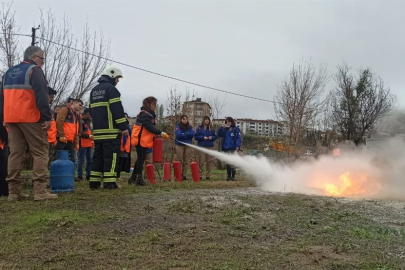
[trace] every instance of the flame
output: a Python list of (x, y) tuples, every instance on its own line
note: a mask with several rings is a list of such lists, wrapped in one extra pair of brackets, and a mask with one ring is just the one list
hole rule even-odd
[(362, 173), (350, 174), (350, 171), (339, 176), (339, 180), (329, 177), (328, 181), (325, 181), (323, 176), (321, 181), (319, 177), (315, 182), (314, 186), (323, 190), (325, 195), (330, 196), (340, 197), (345, 196), (362, 196), (373, 195), (377, 194), (381, 189), (381, 184), (375, 180), (371, 179), (366, 173)]

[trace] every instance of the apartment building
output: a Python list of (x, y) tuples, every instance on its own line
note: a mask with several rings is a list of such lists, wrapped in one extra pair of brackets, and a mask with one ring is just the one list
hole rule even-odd
[(200, 97), (195, 100), (191, 101), (187, 101), (183, 103), (182, 114), (188, 115), (188, 119), (190, 124), (194, 129), (202, 123), (203, 117), (207, 115), (207, 116), (211, 117), (212, 111), (211, 106), (207, 103), (202, 101)]
[[(281, 123), (277, 121), (271, 120), (261, 120), (246, 118), (235, 119), (236, 125), (240, 129), (242, 134), (247, 134), (252, 133), (264, 136), (274, 137), (279, 136), (283, 134), (283, 128)], [(224, 124), (225, 118), (223, 119), (214, 119), (212, 123), (219, 125)]]

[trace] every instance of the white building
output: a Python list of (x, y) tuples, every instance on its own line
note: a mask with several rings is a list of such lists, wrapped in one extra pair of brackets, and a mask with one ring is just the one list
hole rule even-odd
[[(283, 128), (280, 122), (272, 120), (261, 120), (246, 118), (238, 118), (240, 119), (235, 119), (236, 125), (240, 129), (242, 134), (247, 134), (252, 133), (264, 136), (272, 137), (279, 136), (283, 134)], [(225, 119), (213, 119), (213, 123), (220, 125), (224, 123)]]

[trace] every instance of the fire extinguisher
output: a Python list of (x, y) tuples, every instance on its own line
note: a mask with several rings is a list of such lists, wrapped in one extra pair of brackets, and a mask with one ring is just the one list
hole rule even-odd
[(177, 182), (183, 182), (182, 177), (182, 165), (180, 161), (176, 160), (173, 163), (174, 175)]
[(152, 164), (147, 164), (145, 167), (146, 172), (147, 176), (148, 179), (150, 184), (156, 184), (156, 180), (155, 176), (154, 165)]
[(191, 166), (190, 164), (192, 176), (193, 182), (200, 182), (200, 178), (199, 169), (198, 163), (196, 162), (192, 159)]
[(163, 165), (163, 180), (167, 180), (170, 181), (171, 179), (171, 164), (165, 160), (165, 163)]
[(163, 140), (160, 138), (156, 138), (154, 139), (153, 150), (153, 162), (156, 163), (162, 163), (163, 161)]

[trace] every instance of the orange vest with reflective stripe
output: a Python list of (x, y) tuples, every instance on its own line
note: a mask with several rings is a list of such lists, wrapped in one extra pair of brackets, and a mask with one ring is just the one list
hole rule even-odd
[(52, 112), (52, 115), (51, 126), (47, 132), (48, 136), (48, 143), (54, 143), (56, 140), (57, 130), (56, 126), (56, 122), (54, 118), (54, 114)]
[(130, 136), (128, 136), (125, 143), (125, 146), (123, 142), (124, 136), (121, 137), (121, 142), (120, 151), (128, 153), (130, 153), (130, 149), (131, 145), (130, 141)]
[[(139, 123), (138, 124), (137, 120), (133, 127), (131, 138), (131, 145), (136, 147), (139, 143), (142, 147), (148, 148), (152, 148), (153, 146), (153, 140), (155, 136), (156, 135), (143, 128), (143, 125)], [(146, 111), (142, 111), (138, 114), (138, 118), (142, 112), (146, 113), (150, 115), (150, 113)]]
[(77, 117), (76, 115), (70, 107), (66, 107), (68, 108), (68, 112), (63, 126), (64, 131), (66, 140), (70, 142), (74, 142), (75, 138), (78, 134), (79, 128)]
[(33, 88), (30, 84), (30, 79), (33, 69), (39, 67), (33, 64), (24, 61), (8, 70), (5, 75), (3, 85), (4, 107), (4, 123), (37, 123), (40, 119), (40, 112), (37, 107)]
[[(81, 143), (81, 147), (85, 148), (90, 147), (92, 147), (93, 143), (93, 140), (88, 138), (80, 138)], [(82, 125), (82, 133), (85, 134), (91, 135), (92, 134), (89, 126), (85, 121)]]

